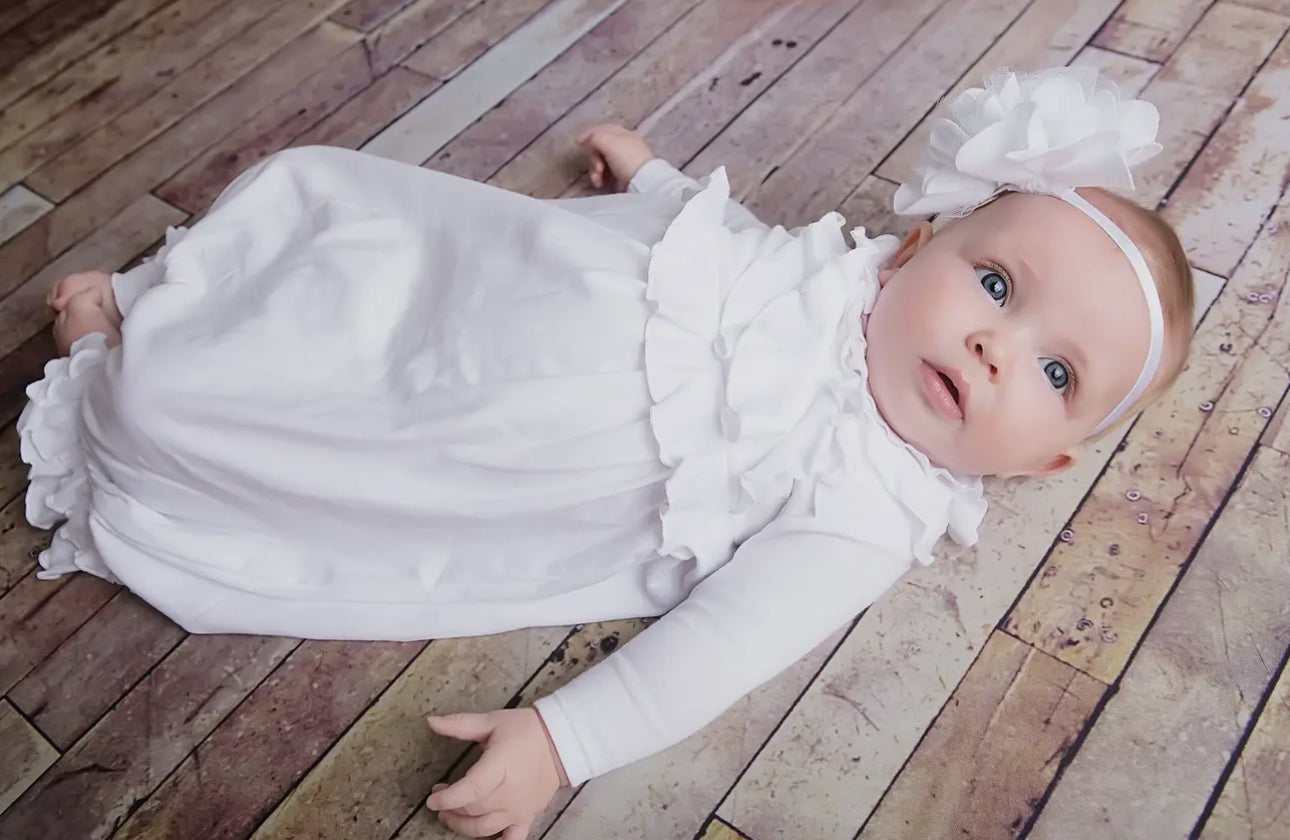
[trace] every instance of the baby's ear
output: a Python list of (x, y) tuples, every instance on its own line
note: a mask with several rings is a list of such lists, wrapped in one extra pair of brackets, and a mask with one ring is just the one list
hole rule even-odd
[(899, 269), (904, 265), (923, 247), (930, 241), (933, 235), (933, 229), (929, 222), (924, 221), (908, 234), (902, 242), (900, 247), (886, 266), (878, 271), (878, 278), (880, 286), (884, 286)]
[(1022, 476), (1036, 478), (1046, 478), (1068, 470), (1078, 462), (1078, 449), (1070, 449), (1055, 456), (1046, 464), (1037, 468), (1026, 470), (1020, 470), (1010, 474), (1006, 477)]

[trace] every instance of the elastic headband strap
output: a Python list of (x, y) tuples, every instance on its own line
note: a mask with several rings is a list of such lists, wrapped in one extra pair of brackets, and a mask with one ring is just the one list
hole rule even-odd
[(1115, 421), (1139, 399), (1154, 378), (1163, 355), (1164, 337), (1165, 332), (1163, 314), (1157, 288), (1143, 255), (1131, 239), (1103, 213), (1076, 193), (1073, 188), (1055, 196), (1080, 210), (1106, 232), (1121, 250), (1132, 266), (1147, 304), (1150, 324), (1150, 345), (1146, 359), (1136, 381), (1128, 393), (1096, 428), (1094, 434), (1099, 433)]

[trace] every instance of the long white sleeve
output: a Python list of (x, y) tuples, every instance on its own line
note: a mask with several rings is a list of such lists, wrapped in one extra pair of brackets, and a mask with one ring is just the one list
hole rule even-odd
[[(696, 191), (702, 188), (696, 180), (678, 170), (668, 162), (660, 158), (653, 158), (641, 167), (633, 177), (628, 188), (630, 192), (647, 193), (655, 193), (673, 196), (679, 200), (683, 199), (686, 190)], [(725, 211), (725, 222), (728, 228), (734, 232), (751, 228), (765, 230), (768, 226), (735, 200), (727, 200)]]
[(828, 531), (810, 517), (781, 517), (742, 545), (727, 564), (697, 586), (688, 598), (607, 659), (535, 704), (545, 721), (572, 784), (578, 784), (671, 746), (707, 725), (732, 704), (800, 659), (831, 633), (874, 602), (910, 568), (909, 558), (857, 541), (853, 535)]

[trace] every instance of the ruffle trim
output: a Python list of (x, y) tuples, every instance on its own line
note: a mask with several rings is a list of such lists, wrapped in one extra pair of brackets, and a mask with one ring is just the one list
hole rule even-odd
[(27, 521), (37, 528), (50, 529), (62, 522), (49, 547), (39, 555), (41, 579), (52, 579), (69, 572), (84, 571), (117, 583), (95, 550), (89, 528), (91, 497), (86, 450), (81, 438), (81, 406), (88, 385), (106, 363), (109, 351), (104, 334), (92, 333), (74, 341), (69, 356), (52, 360), (44, 366), (44, 377), (26, 388), (28, 401), (17, 423), (21, 459), (30, 465), (25, 503)]
[(654, 309), (645, 327), (645, 367), (653, 406), (650, 417), (663, 462), (674, 470), (666, 484), (667, 503), (663, 506), (661, 554), (698, 561), (701, 573), (715, 569), (734, 554), (736, 514), (754, 502), (786, 499), (797, 482), (814, 482), (817, 494), (822, 487), (844, 487), (859, 470), (875, 470), (880, 483), (909, 513), (913, 527), (911, 553), (922, 564), (931, 564), (933, 544), (945, 533), (964, 545), (974, 543), (986, 508), (980, 478), (962, 478), (933, 465), (885, 424), (868, 389), (861, 318), (871, 309), (878, 292), (877, 270), (896, 248), (894, 237), (867, 238), (859, 227), (852, 232), (856, 247), (848, 247), (842, 236), (843, 217), (833, 212), (791, 235), (779, 227), (753, 234), (729, 232), (722, 221), (730, 187), (723, 167), (702, 181), (652, 251), (646, 294)]

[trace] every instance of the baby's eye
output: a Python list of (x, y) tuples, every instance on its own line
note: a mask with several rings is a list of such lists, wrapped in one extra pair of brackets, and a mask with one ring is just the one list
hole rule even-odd
[(1001, 305), (1007, 300), (1009, 292), (1009, 284), (1007, 279), (998, 271), (987, 266), (974, 268), (982, 287), (997, 304)]
[(1050, 384), (1055, 390), (1064, 393), (1069, 389), (1072, 377), (1068, 367), (1062, 362), (1051, 358), (1042, 360), (1044, 373)]

